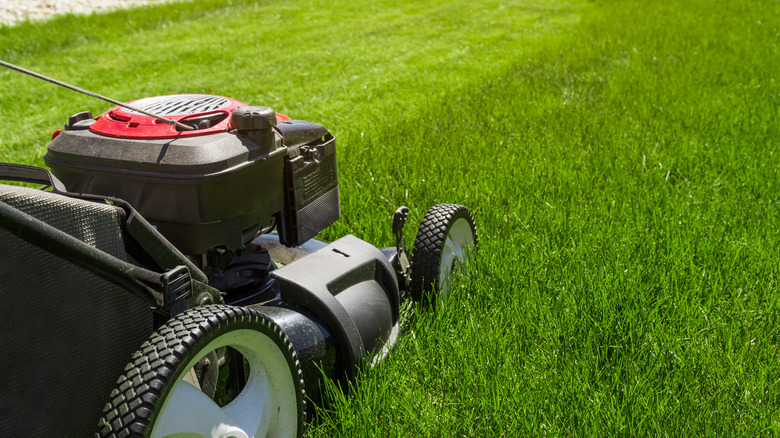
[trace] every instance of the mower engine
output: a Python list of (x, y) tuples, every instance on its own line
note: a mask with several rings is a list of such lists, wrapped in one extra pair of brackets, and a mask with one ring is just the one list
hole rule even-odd
[(144, 114), (117, 106), (94, 120), (90, 112), (83, 112), (70, 117), (63, 131), (56, 131), (45, 158), (46, 163), (71, 192), (105, 195), (122, 199), (130, 203), (185, 255), (198, 256), (217, 250), (239, 250), (260, 234), (277, 228), (281, 242), (288, 246), (297, 246), (312, 238), (340, 216), (334, 137), (322, 125), (291, 120), (267, 107), (249, 106), (227, 97), (189, 94), (145, 98), (133, 102), (134, 107), (169, 118), (193, 128), (187, 131)]

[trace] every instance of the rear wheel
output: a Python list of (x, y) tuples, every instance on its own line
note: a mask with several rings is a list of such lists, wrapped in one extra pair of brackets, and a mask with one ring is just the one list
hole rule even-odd
[(254, 437), (301, 437), (305, 416), (302, 374), (296, 354), (288, 338), (274, 322), (254, 310), (234, 306), (216, 305), (195, 308), (167, 322), (142, 345), (120, 378), (101, 419), (98, 437), (170, 437), (174, 436), (235, 438)]
[(411, 263), (411, 290), (412, 298), (430, 305), (434, 303), (437, 297), (445, 297), (449, 292), (451, 285), (451, 277), (454, 270), (464, 266), (465, 258), (476, 250), (478, 242), (474, 219), (469, 209), (462, 205), (450, 204), (439, 204), (432, 207), (425, 215), (417, 233)]

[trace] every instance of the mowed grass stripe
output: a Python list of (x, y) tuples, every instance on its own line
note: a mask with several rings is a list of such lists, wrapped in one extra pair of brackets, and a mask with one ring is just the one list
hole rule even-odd
[[(49, 27), (72, 20), (88, 22), (85, 18), (66, 17), (49, 24), (32, 25), (6, 31), (2, 38), (13, 42), (22, 37), (17, 49), (9, 53), (18, 64), (121, 100), (144, 96), (195, 91), (227, 95), (251, 104), (264, 104), (294, 117), (321, 122), (338, 135), (353, 130), (359, 132), (382, 123), (384, 117), (392, 119), (440, 101), (454, 87), (465, 87), (511, 64), (512, 55), (535, 50), (535, 41), (542, 36), (544, 28), (559, 29), (578, 17), (572, 12), (578, 5), (562, 7), (559, 2), (547, 0), (526, 4), (522, 2), (505, 5), (496, 0), (483, 2), (476, 11), (470, 2), (374, 3), (296, 1), (249, 4), (242, 2), (193, 2), (193, 12), (176, 20), (177, 4), (107, 15), (117, 21), (128, 19), (144, 24), (137, 29), (121, 23), (114, 32), (106, 32), (104, 27), (111, 27), (112, 19), (101, 18), (102, 27), (93, 30), (102, 38), (74, 36), (75, 44), (62, 37), (38, 50), (24, 34), (49, 35)], [(66, 114), (88, 108), (97, 114), (109, 106), (10, 72), (0, 72), (9, 87), (3, 90), (2, 117), (25, 117), (20, 130), (0, 134), (0, 145), (6, 155), (20, 161), (41, 162), (47, 134), (65, 118), (47, 109), (61, 107)], [(204, 8), (203, 3), (214, 3), (213, 9)]]

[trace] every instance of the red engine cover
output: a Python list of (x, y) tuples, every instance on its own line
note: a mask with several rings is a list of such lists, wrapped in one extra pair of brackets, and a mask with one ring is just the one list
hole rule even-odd
[[(176, 127), (158, 119), (118, 106), (99, 116), (89, 129), (97, 134), (115, 137), (153, 139), (172, 138), (205, 135), (230, 130), (230, 114), (236, 109), (247, 105), (234, 99), (213, 95), (191, 94), (181, 94), (145, 98), (129, 102), (134, 107), (183, 123), (200, 123), (203, 128), (187, 131), (179, 131)], [(278, 121), (290, 120), (290, 118), (282, 114), (275, 114)]]

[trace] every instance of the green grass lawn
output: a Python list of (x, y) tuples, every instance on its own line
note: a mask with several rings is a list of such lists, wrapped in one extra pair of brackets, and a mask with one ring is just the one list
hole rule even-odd
[[(418, 312), (389, 360), (365, 372), (347, 396), (332, 393), (330, 406), (309, 429), (310, 436), (508, 437), (532, 435), (780, 435), (779, 273), (780, 239), (780, 2), (733, 0), (629, 1), (540, 0), (532, 1), (264, 1), (225, 0), (166, 5), (91, 17), (67, 17), (0, 30), (0, 58), (120, 100), (185, 92), (216, 93), (326, 125), (338, 138), (343, 217), (323, 234), (328, 240), (350, 232), (379, 246), (391, 246), (390, 218), (397, 205), (408, 205), (415, 225), (433, 203), (452, 202), (470, 206), (478, 222), (481, 249), (476, 264), (437, 312)], [(9, 71), (0, 71), (0, 156), (6, 161), (41, 165), (49, 135), (78, 110), (104, 111), (111, 106)]]

